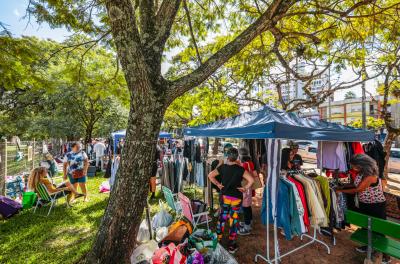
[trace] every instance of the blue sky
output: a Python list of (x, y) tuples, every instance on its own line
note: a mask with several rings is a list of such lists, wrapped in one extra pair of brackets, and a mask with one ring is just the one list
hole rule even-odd
[(26, 10), (29, 0), (0, 0), (0, 21), (8, 26), (8, 28), (14, 36), (19, 36), (23, 35), (30, 36), (36, 36), (44, 39), (49, 38), (53, 39), (57, 41), (63, 41), (67, 36), (71, 34), (65, 28), (57, 29), (52, 29), (46, 24), (42, 24), (40, 25), (36, 23), (36, 19), (32, 17), (29, 25), (28, 20), (23, 18), (26, 12)]

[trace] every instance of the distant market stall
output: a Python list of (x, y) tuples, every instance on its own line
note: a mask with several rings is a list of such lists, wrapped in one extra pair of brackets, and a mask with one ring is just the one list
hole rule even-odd
[[(113, 143), (113, 149), (114, 153), (116, 153), (117, 147), (120, 140), (125, 138), (126, 134), (126, 130), (122, 130), (114, 132), (111, 135)], [(161, 131), (159, 134), (159, 139), (170, 139), (172, 138), (172, 134), (167, 132)]]

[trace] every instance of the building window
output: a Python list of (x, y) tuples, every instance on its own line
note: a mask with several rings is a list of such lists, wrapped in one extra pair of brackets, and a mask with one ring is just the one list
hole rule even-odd
[(332, 107), (331, 110), (331, 114), (343, 114), (344, 110), (343, 112), (343, 107)]
[(353, 113), (354, 112), (361, 112), (362, 110), (362, 105), (360, 104), (349, 104), (351, 105), (347, 105), (347, 112)]

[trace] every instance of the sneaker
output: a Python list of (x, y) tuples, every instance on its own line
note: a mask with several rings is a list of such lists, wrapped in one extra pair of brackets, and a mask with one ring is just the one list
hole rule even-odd
[(368, 247), (366, 246), (359, 246), (361, 247), (357, 247), (356, 250), (358, 252), (362, 253), (366, 253), (368, 249)]
[(247, 228), (250, 232), (252, 230), (251, 223), (250, 225), (246, 225), (245, 222), (239, 222), (239, 228)]
[(244, 227), (241, 227), (240, 229), (239, 227), (238, 234), (244, 236), (249, 235), (251, 234), (250, 230)]
[(228, 252), (232, 254), (234, 254), (238, 249), (238, 247), (236, 243), (231, 243), (228, 247)]

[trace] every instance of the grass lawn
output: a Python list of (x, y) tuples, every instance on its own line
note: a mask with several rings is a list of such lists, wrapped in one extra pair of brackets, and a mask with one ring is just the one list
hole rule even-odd
[(60, 199), (57, 207), (51, 212), (50, 216), (46, 217), (44, 210), (40, 211), (41, 215), (37, 213), (33, 215), (33, 209), (24, 211), (8, 220), (0, 220), (0, 263), (74, 263), (91, 248), (92, 243), (108, 200), (109, 195), (98, 193), (99, 184), (106, 179), (100, 177), (95, 177), (88, 180), (89, 195), (90, 201), (86, 204), (79, 198), (72, 208), (67, 208), (64, 199)]
[[(72, 208), (67, 208), (64, 199), (60, 199), (58, 204), (48, 217), (45, 217), (46, 212), (43, 208), (39, 213), (33, 214), (33, 209), (26, 210), (15, 216), (7, 220), (0, 220), (0, 263), (44, 263), (48, 264), (53, 263), (74, 263), (90, 250), (95, 235), (98, 229), (102, 215), (107, 204), (109, 195), (99, 193), (98, 189), (100, 185), (105, 179), (100, 176), (88, 179), (88, 185), (90, 202), (85, 203), (79, 198)], [(159, 199), (164, 196), (157, 191), (156, 198), (150, 201), (150, 206), (151, 216), (159, 211)], [(201, 199), (201, 189), (186, 188), (184, 192), (188, 197), (192, 198), (196, 197)]]

